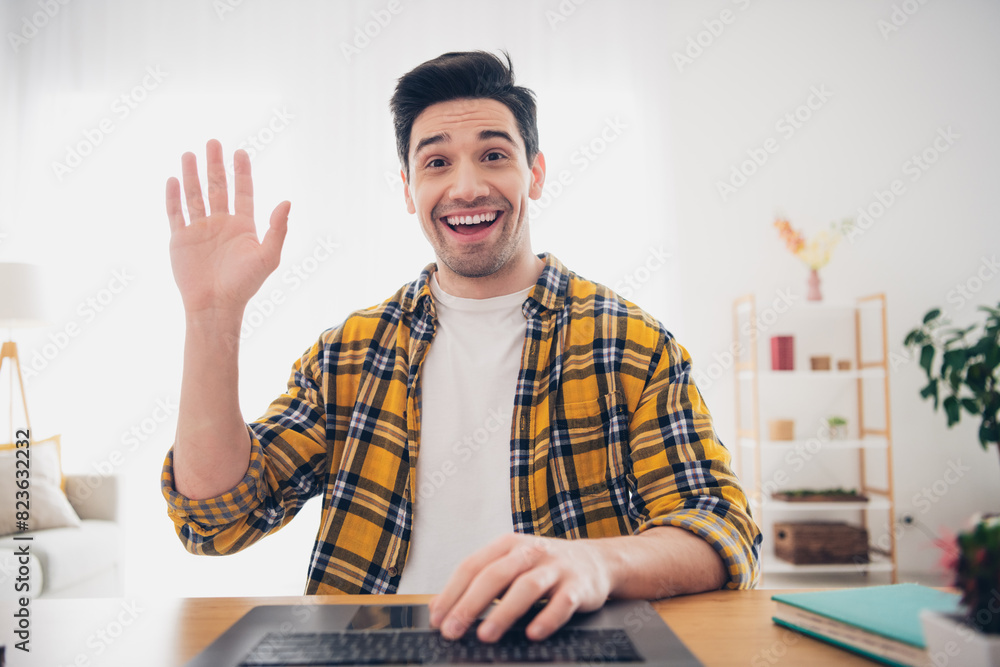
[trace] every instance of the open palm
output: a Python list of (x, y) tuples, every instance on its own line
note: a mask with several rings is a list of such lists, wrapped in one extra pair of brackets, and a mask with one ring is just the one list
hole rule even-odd
[(276, 206), (270, 217), (269, 228), (262, 241), (258, 241), (253, 215), (253, 190), (249, 157), (245, 151), (237, 151), (234, 156), (235, 186), (234, 213), (229, 212), (227, 183), (221, 144), (212, 139), (207, 145), (208, 198), (211, 214), (206, 214), (194, 153), (185, 153), (182, 157), (182, 174), (190, 224), (185, 221), (180, 198), (180, 184), (176, 178), (168, 179), (166, 190), (166, 209), (171, 231), (170, 253), (173, 272), (187, 314), (214, 312), (242, 312), (267, 277), (277, 268), (286, 231), (290, 202), (284, 201)]

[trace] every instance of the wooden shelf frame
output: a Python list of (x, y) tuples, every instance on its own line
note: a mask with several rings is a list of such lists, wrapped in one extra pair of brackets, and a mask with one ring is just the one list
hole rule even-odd
[[(881, 550), (871, 545), (869, 554), (882, 553), (881, 566), (870, 571), (888, 571), (894, 584), (898, 579), (896, 534), (893, 529), (895, 518), (891, 415), (888, 360), (887, 303), (884, 292), (857, 298), (853, 306), (837, 306), (849, 314), (853, 309), (855, 336), (855, 372), (858, 419), (857, 447), (837, 447), (841, 450), (856, 448), (860, 493), (875, 498), (869, 503), (851, 503), (849, 507), (814, 507), (809, 509), (824, 511), (842, 510), (858, 512), (858, 521), (867, 531), (870, 511), (883, 511), (888, 513), (889, 550)], [(790, 511), (788, 507), (763, 498), (762, 467), (763, 450), (775, 450), (781, 446), (761, 441), (759, 384), (761, 375), (758, 333), (756, 325), (756, 297), (752, 293), (738, 297), (732, 304), (735, 396), (737, 442), (735, 448), (735, 466), (741, 476), (745, 471), (742, 449), (751, 448), (753, 463), (753, 481), (750, 494), (758, 525), (763, 525), (763, 505), (775, 510)], [(885, 427), (869, 426), (865, 413), (865, 383), (880, 380)], [(864, 350), (862, 332), (865, 326), (862, 313), (872, 314), (872, 309), (880, 320), (881, 345), (879, 350)], [(884, 452), (886, 468), (884, 486), (875, 486), (869, 478), (866, 457), (868, 451)], [(813, 571), (834, 571), (817, 568), (770, 568), (774, 560), (763, 559), (762, 576), (767, 572)], [(865, 353), (880, 353), (880, 358), (870, 360)], [(795, 378), (800, 379), (813, 374), (799, 373)], [(873, 439), (872, 446), (865, 445), (864, 440)], [(837, 372), (831, 372), (826, 377), (838, 377)]]

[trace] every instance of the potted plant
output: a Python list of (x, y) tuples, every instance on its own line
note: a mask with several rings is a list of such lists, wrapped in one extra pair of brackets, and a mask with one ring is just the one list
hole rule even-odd
[(958, 535), (954, 554), (951, 558), (955, 574), (955, 585), (962, 593), (961, 604), (964, 609), (964, 615), (924, 611), (921, 616), (925, 642), (929, 655), (936, 664), (941, 664), (937, 657), (944, 657), (950, 665), (964, 665), (979, 666), (1000, 665), (1000, 516), (978, 520), (973, 528)]
[[(948, 322), (942, 318), (940, 309), (933, 309), (924, 316), (922, 325), (907, 334), (904, 343), (908, 348), (919, 348), (920, 364), (929, 382), (919, 393), (924, 399), (933, 398), (935, 411), (940, 405), (945, 410), (949, 427), (959, 422), (963, 409), (970, 415), (981, 419), (978, 434), (979, 441), (984, 450), (991, 444), (1000, 444), (1000, 425), (997, 420), (1000, 409), (1000, 303), (997, 308), (982, 306), (977, 309), (987, 314), (985, 323), (972, 325), (964, 329), (940, 329)], [(934, 364), (940, 352), (940, 363)]]
[[(924, 315), (922, 324), (908, 333), (903, 344), (910, 348), (919, 348), (920, 363), (929, 383), (919, 392), (924, 399), (933, 398), (935, 410), (941, 405), (946, 415), (949, 428), (959, 422), (963, 410), (979, 420), (978, 439), (985, 451), (991, 443), (1000, 447), (1000, 426), (997, 421), (1000, 410), (1000, 303), (997, 308), (981, 306), (977, 309), (985, 314), (985, 322), (962, 329), (942, 328), (947, 322), (936, 307)], [(952, 559), (956, 577), (955, 585), (961, 590), (965, 616), (926, 611), (921, 614), (925, 641), (931, 658), (936, 664), (963, 665), (1000, 665), (1000, 517), (977, 520), (972, 528), (957, 537)]]
[(842, 440), (847, 438), (847, 419), (841, 416), (834, 415), (827, 418), (826, 422), (829, 432), (830, 439), (837, 439)]

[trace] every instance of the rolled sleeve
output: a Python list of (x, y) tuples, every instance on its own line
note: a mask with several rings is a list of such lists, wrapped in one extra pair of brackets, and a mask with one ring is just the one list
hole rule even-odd
[(167, 502), (169, 516), (184, 547), (192, 553), (214, 555), (234, 553), (279, 529), (294, 517), (307, 501), (324, 490), (330, 456), (326, 428), (326, 410), (332, 394), (323, 360), (326, 345), (322, 338), (293, 365), (286, 392), (271, 403), (265, 414), (259, 419), (247, 425), (251, 446), (248, 468), (242, 480), (232, 489), (216, 497), (198, 500), (188, 498), (177, 492), (174, 477), (172, 448), (167, 454), (161, 474), (161, 490)]
[(253, 430), (248, 428), (251, 439), (250, 459), (247, 472), (239, 484), (229, 491), (211, 498), (197, 500), (188, 498), (176, 491), (173, 473), (173, 447), (167, 452), (161, 475), (161, 490), (168, 504), (168, 515), (178, 528), (188, 525), (201, 536), (209, 537), (244, 518), (264, 501), (264, 455), (259, 441), (254, 435)]
[(636, 487), (631, 499), (630, 513), (638, 518), (637, 534), (655, 526), (676, 526), (690, 531), (708, 542), (722, 558), (729, 575), (727, 588), (740, 589), (755, 587), (759, 576), (760, 531), (752, 518), (746, 496), (731, 466), (731, 456), (716, 436), (711, 417), (700, 393), (690, 378), (690, 360), (685, 350), (664, 331), (646, 386), (632, 417), (632, 464)]

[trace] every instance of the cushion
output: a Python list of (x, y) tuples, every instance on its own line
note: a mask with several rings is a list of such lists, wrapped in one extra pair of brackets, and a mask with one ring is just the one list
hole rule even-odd
[(33, 591), (43, 591), (47, 595), (55, 591), (59, 591), (98, 575), (108, 569), (116, 567), (120, 560), (119, 526), (111, 522), (95, 520), (85, 520), (79, 529), (65, 528), (51, 530), (34, 540), (31, 551), (38, 559), (45, 577), (44, 588), (31, 581)]
[[(81, 521), (61, 489), (62, 481), (59, 447), (59, 436), (53, 436), (44, 440), (32, 442), (30, 447), (17, 448), (16, 443), (0, 446), (0, 536), (21, 532), (18, 527), (18, 512), (26, 512), (20, 516), (27, 516), (27, 529), (34, 531), (63, 527), (79, 527)], [(20, 489), (16, 482), (28, 479), (27, 489)], [(30, 475), (18, 477), (18, 470), (25, 471), (25, 460)], [(16, 495), (25, 490), (27, 494)]]

